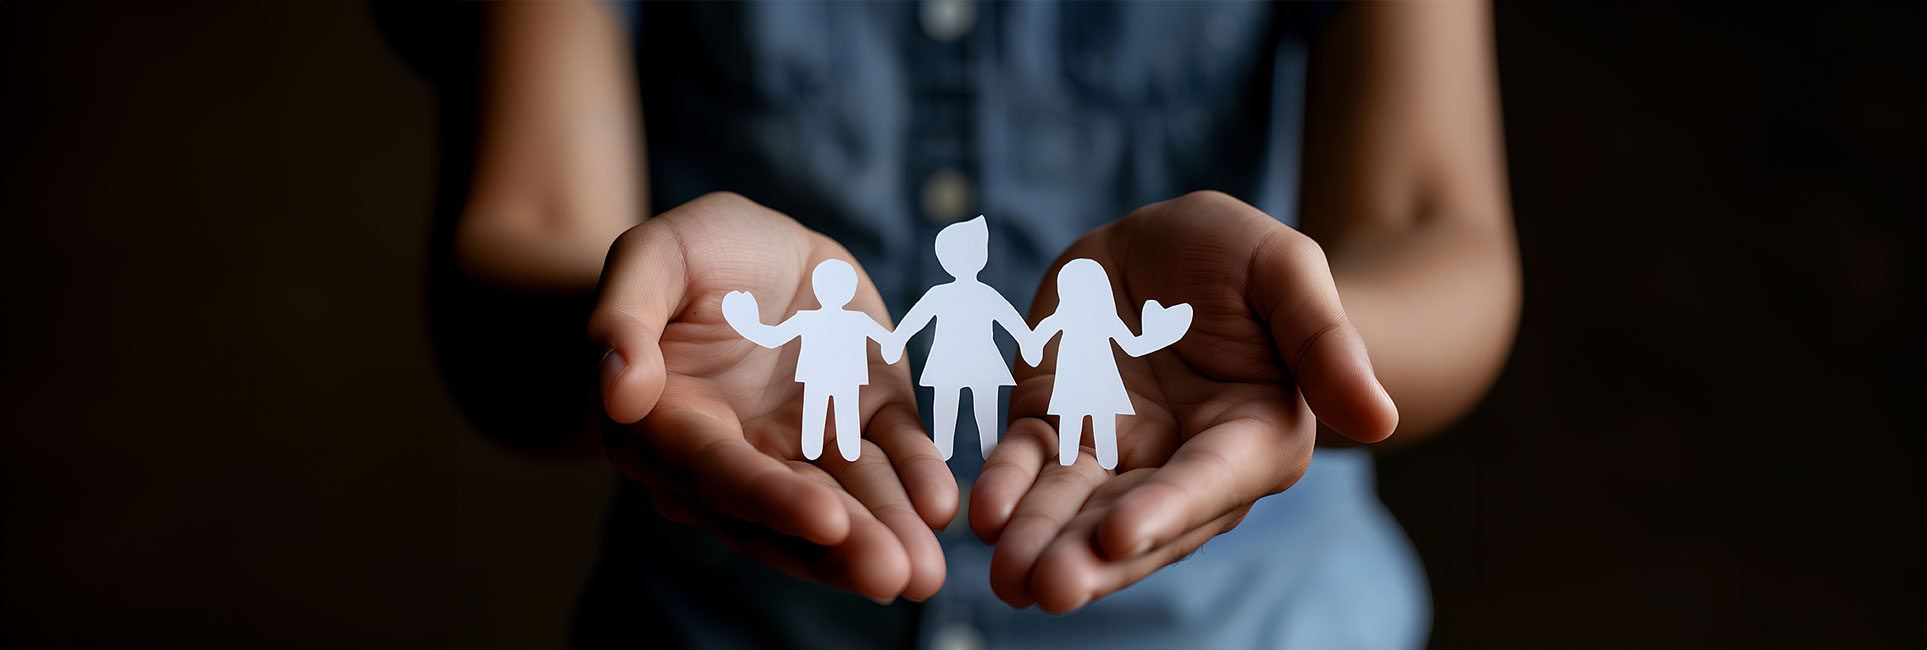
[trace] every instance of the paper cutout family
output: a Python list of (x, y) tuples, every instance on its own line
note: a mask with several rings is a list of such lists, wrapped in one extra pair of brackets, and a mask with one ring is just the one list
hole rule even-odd
[(819, 458), (823, 444), (826, 410), (834, 413), (837, 449), (847, 461), (859, 458), (858, 393), (868, 381), (868, 339), (879, 342), (885, 362), (896, 363), (910, 337), (936, 321), (935, 335), (919, 383), (935, 390), (934, 441), (943, 459), (951, 458), (957, 410), (963, 388), (971, 389), (982, 454), (987, 458), (998, 439), (998, 389), (1015, 383), (993, 339), (993, 322), (1017, 340), (1023, 361), (1034, 367), (1041, 362), (1045, 345), (1060, 334), (1049, 414), (1059, 416), (1059, 461), (1067, 467), (1075, 460), (1085, 417), (1090, 419), (1098, 461), (1109, 470), (1117, 463), (1116, 416), (1135, 414), (1111, 349), (1112, 342), (1130, 356), (1139, 357), (1177, 342), (1189, 328), (1193, 312), (1187, 303), (1165, 308), (1155, 300), (1143, 303), (1142, 334), (1132, 334), (1117, 312), (1108, 275), (1096, 261), (1082, 257), (1066, 263), (1057, 273), (1059, 308), (1033, 329), (1002, 295), (976, 278), (987, 262), (988, 231), (982, 216), (940, 230), (934, 247), (941, 266), (956, 280), (932, 287), (891, 331), (865, 313), (843, 308), (854, 296), (857, 280), (854, 269), (843, 260), (828, 259), (815, 266), (811, 280), (820, 309), (802, 310), (776, 326), (762, 323), (754, 296), (741, 290), (726, 294), (722, 306), (726, 321), (745, 338), (767, 349), (802, 338), (795, 378), (805, 386), (801, 444), (807, 459)]

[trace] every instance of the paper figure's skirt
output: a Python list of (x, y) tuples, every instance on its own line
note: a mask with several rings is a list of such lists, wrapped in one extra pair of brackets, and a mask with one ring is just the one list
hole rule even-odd
[(969, 346), (959, 345), (951, 341), (938, 341), (927, 359), (919, 382), (921, 386), (936, 388), (1014, 386), (1015, 382), (998, 349), (993, 345)]
[(1134, 409), (1127, 404), (1120, 410), (1114, 410), (1108, 411), (1101, 409), (1094, 411), (1068, 411), (1054, 407), (1047, 410), (1047, 414), (1058, 416), (1062, 418), (1089, 416), (1098, 417), (1125, 415), (1135, 415)]
[[(1135, 411), (1121, 381), (1114, 377), (1108, 381), (1100, 380), (1093, 382), (1102, 386), (1099, 390), (1073, 398), (1074, 392), (1053, 390), (1052, 398), (1047, 408), (1047, 413), (1064, 417), (1087, 415), (1103, 416), (1107, 414), (1124, 415), (1134, 415)], [(1079, 380), (1078, 378), (1059, 375), (1054, 379), (1058, 382)]]
[(970, 376), (963, 373), (939, 373), (926, 369), (919, 382), (921, 386), (934, 388), (1015, 386), (1014, 379), (1006, 368), (1001, 374), (978, 373), (978, 376)]

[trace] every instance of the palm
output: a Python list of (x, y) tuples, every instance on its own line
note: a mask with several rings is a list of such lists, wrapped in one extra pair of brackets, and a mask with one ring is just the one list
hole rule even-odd
[[(694, 408), (714, 417), (739, 421), (745, 439), (758, 449), (777, 458), (802, 463), (804, 458), (799, 441), (803, 402), (802, 384), (794, 380), (800, 341), (769, 350), (747, 340), (724, 320), (721, 304), (730, 291), (747, 291), (756, 298), (763, 322), (776, 323), (800, 310), (820, 308), (809, 287), (808, 272), (820, 260), (835, 257), (848, 259), (848, 255), (826, 239), (803, 231), (799, 237), (779, 237), (757, 248), (758, 242), (715, 237), (684, 253), (691, 277), (686, 309), (664, 329), (660, 343), (665, 362), (666, 384), (660, 408)], [(871, 381), (860, 396), (863, 423), (874, 422), (879, 411), (915, 421), (915, 403), (906, 369), (869, 358)], [(884, 324), (890, 320), (873, 286), (865, 283), (848, 308), (865, 312)], [(883, 454), (876, 442), (864, 440), (864, 455)], [(747, 234), (768, 238), (766, 232)]]
[[(617, 421), (640, 420), (604, 438), (613, 461), (628, 475), (647, 485), (662, 515), (704, 528), (750, 557), (797, 575), (877, 597), (927, 597), (943, 584), (943, 561), (930, 527), (948, 521), (956, 503), (954, 483), (919, 424), (907, 369), (870, 359), (870, 382), (860, 393), (861, 453), (853, 463), (830, 453), (817, 462), (806, 462), (800, 445), (804, 390), (795, 379), (797, 342), (767, 350), (744, 338), (723, 318), (724, 297), (733, 291), (751, 291), (764, 322), (778, 322), (799, 310), (819, 307), (809, 287), (809, 270), (825, 258), (851, 259), (840, 246), (785, 217), (732, 195), (711, 195), (659, 216), (626, 234), (613, 250), (592, 329), (599, 340), (632, 342), (618, 348), (635, 370), (605, 379), (605, 401)], [(876, 290), (859, 271), (859, 289), (848, 307), (889, 323)]]
[[(1171, 347), (1139, 358), (1114, 355), (1135, 414), (1117, 417), (1117, 473), (1101, 468), (1088, 438), (1076, 463), (1061, 467), (1051, 452), (1059, 435), (1083, 436), (1076, 422), (1055, 422), (1044, 411), (1055, 382), (1054, 353), (1035, 370), (1020, 370), (1009, 436), (985, 468), (973, 493), (972, 528), (998, 545), (992, 565), (992, 588), (1013, 605), (1039, 604), (1052, 612), (1072, 609), (1136, 581), (1234, 527), (1257, 498), (1289, 488), (1310, 462), (1316, 430), (1313, 407), (1351, 424), (1362, 420), (1389, 433), (1390, 398), (1346, 412), (1363, 383), (1377, 390), (1361, 347), (1338, 306), (1329, 271), (1306, 239), (1253, 208), (1222, 195), (1194, 195), (1144, 208), (1083, 238), (1060, 257), (1058, 266), (1077, 257), (1094, 259), (1109, 270), (1119, 316), (1136, 330), (1143, 302), (1190, 303), (1195, 316), (1189, 332)], [(1045, 281), (1032, 308), (1033, 320), (1059, 308), (1055, 282)]]
[[(1184, 442), (1232, 422), (1246, 420), (1297, 439), (1292, 460), (1302, 463), (1310, 459), (1315, 421), (1294, 385), (1264, 323), (1255, 318), (1241, 279), (1230, 276), (1243, 271), (1222, 263), (1242, 251), (1228, 249), (1245, 241), (1216, 236), (1194, 237), (1154, 246), (1134, 245), (1158, 239), (1142, 237), (1147, 233), (1114, 233), (1123, 244), (1106, 247), (1119, 252), (1098, 260), (1107, 266), (1137, 270), (1120, 276), (1115, 286), (1122, 313), (1129, 323), (1144, 300), (1187, 301), (1194, 309), (1194, 325), (1167, 353), (1120, 359), (1126, 387), (1139, 411), (1154, 417), (1126, 417), (1119, 430), (1119, 469), (1126, 471), (1163, 466)], [(1200, 228), (1196, 235), (1224, 234)]]

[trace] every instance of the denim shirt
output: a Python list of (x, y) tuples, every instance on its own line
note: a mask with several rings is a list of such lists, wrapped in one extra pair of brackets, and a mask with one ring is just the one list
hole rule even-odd
[[(1295, 219), (1307, 46), (1322, 6), (1252, 2), (1013, 3), (940, 0), (934, 3), (778, 2), (622, 5), (634, 34), (654, 212), (666, 210), (710, 191), (735, 190), (836, 239), (864, 266), (896, 319), (929, 287), (948, 280), (931, 248), (938, 229), (983, 213), (990, 229), (990, 264), (980, 276), (1025, 313), (1050, 263), (1076, 238), (1143, 205), (1205, 188), (1228, 192), (1289, 223)], [(1369, 456), (1364, 451), (1319, 449), (1304, 477), (1288, 492), (1260, 500), (1238, 528), (1135, 584), (1063, 617), (1010, 608), (992, 595), (987, 578), (991, 552), (959, 519), (939, 535), (948, 566), (947, 583), (929, 603), (882, 605), (753, 564), (698, 530), (660, 520), (638, 487), (625, 482), (615, 498), (600, 562), (579, 610), (577, 645), (712, 647), (1050, 647), (1083, 643), (1113, 648), (1403, 648), (1424, 643), (1429, 608), (1421, 571), (1406, 539), (1375, 497)], [(973, 418), (962, 417), (951, 467), (966, 495), (981, 466)], [(917, 367), (929, 345), (927, 333), (914, 339), (908, 355)], [(1008, 363), (1012, 342), (1000, 334), (999, 344)], [(924, 413), (931, 395), (919, 388)]]

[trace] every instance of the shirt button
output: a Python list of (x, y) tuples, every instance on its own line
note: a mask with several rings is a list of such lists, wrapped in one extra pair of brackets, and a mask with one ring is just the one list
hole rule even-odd
[(930, 38), (939, 42), (951, 42), (967, 34), (974, 25), (976, 14), (975, 0), (924, 0), (921, 6), (920, 16), (923, 29)]
[(985, 640), (981, 632), (971, 625), (964, 622), (957, 621), (944, 624), (933, 636), (931, 642), (931, 650), (981, 650), (986, 647)]
[(961, 171), (954, 168), (946, 167), (933, 172), (925, 181), (921, 190), (921, 204), (925, 218), (937, 225), (946, 225), (968, 217), (975, 200), (975, 191), (970, 181)]

